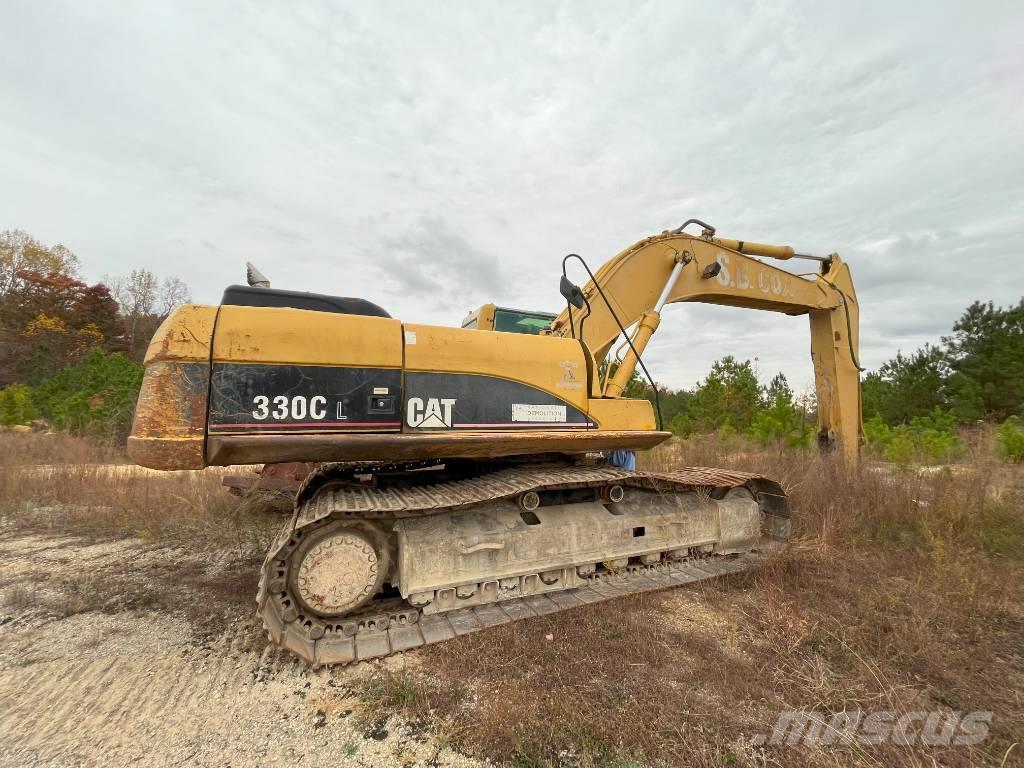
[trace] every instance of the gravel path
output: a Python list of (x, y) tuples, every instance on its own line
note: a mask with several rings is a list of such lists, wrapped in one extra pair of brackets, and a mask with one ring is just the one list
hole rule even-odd
[[(81, 584), (103, 583), (105, 575), (124, 583), (167, 577), (168, 568), (192, 569), (224, 567), (215, 562), (189, 561), (184, 550), (132, 540), (96, 543), (72, 537), (13, 534), (9, 529), (0, 542), (0, 765), (230, 765), (473, 766), (479, 763), (453, 751), (413, 723), (375, 718), (355, 694), (362, 680), (381, 667), (368, 664), (337, 670), (310, 670), (265, 643), (248, 612), (237, 607), (224, 615), (225, 629), (212, 637), (199, 632), (185, 613), (138, 609), (111, 613), (110, 603), (93, 610), (81, 603)], [(411, 654), (379, 662), (393, 668), (416, 663)]]

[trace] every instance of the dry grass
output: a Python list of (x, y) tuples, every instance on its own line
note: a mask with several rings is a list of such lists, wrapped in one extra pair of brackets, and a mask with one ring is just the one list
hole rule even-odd
[(198, 472), (148, 472), (132, 466), (111, 461), (117, 454), (102, 448), (92, 448), (78, 439), (60, 435), (0, 434), (0, 516), (22, 530), (39, 530), (97, 538), (138, 537), (149, 542), (197, 544), (205, 548), (261, 549), (270, 543), (266, 528), (278, 523), (259, 502), (238, 499), (224, 491), (221, 470), (211, 469)]
[[(1024, 525), (1020, 506), (1024, 482), (1020, 472), (982, 460), (966, 467), (919, 474), (868, 465), (855, 472), (810, 454), (770, 452), (719, 453), (714, 443), (686, 444), (679, 440), (646, 460), (660, 468), (688, 465), (734, 466), (779, 479), (792, 497), (795, 513), (793, 542), (787, 553), (757, 573), (580, 608), (560, 615), (506, 625), (425, 649), (409, 672), (380, 674), (371, 682), (373, 707), (398, 710), (433, 724), (462, 748), (520, 765), (866, 765), (1000, 765), (1009, 746), (1024, 739)], [(989, 738), (978, 747), (866, 747), (804, 748), (751, 746), (751, 736), (770, 731), (780, 711), (795, 709), (833, 713), (857, 710), (989, 710), (995, 713)]]
[(58, 462), (71, 464), (126, 463), (124, 451), (121, 447), (103, 446), (85, 438), (77, 437), (64, 433), (20, 433), (0, 431), (0, 467), (32, 465), (44, 465)]
[(169, 611), (183, 614), (202, 635), (222, 630), (225, 615), (250, 617), (260, 563), (283, 518), (260, 503), (236, 498), (223, 489), (221, 471), (147, 473), (125, 464), (118, 453), (65, 435), (0, 434), (0, 523), (8, 534), (43, 533), (93, 542), (115, 542), (131, 538), (136, 543), (121, 556), (104, 559), (98, 568), (83, 578), (65, 579), (42, 566), (13, 584), (0, 583), (4, 607), (18, 611), (29, 610), (56, 618), (92, 611), (111, 613), (127, 610)]

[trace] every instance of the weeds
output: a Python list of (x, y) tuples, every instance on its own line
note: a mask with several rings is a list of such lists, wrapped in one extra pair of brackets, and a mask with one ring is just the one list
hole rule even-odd
[[(1020, 471), (982, 458), (960, 467), (916, 471), (867, 464), (855, 470), (798, 450), (722, 453), (716, 441), (676, 441), (642, 459), (652, 468), (703, 465), (742, 468), (780, 480), (795, 509), (790, 549), (762, 570), (661, 593), (640, 595), (494, 628), (425, 649), (419, 656), (430, 675), (411, 673), (413, 687), (432, 678), (465, 689), (472, 711), (444, 725), (458, 746), (518, 765), (553, 766), (571, 760), (586, 766), (639, 764), (736, 765), (998, 765), (1008, 747), (1020, 738), (1024, 712), (1016, 691), (1024, 684), (1024, 537)], [(823, 709), (829, 712), (888, 709), (898, 712), (947, 708), (995, 712), (990, 738), (978, 747), (901, 747), (890, 745), (835, 752), (750, 747), (749, 736), (769, 730), (781, 709)], [(433, 718), (451, 718), (454, 709), (438, 706)]]
[(244, 501), (227, 493), (222, 486), (223, 473), (216, 468), (197, 472), (157, 472), (114, 462), (118, 454), (66, 435), (0, 434), (0, 516), (21, 530), (38, 530), (96, 538), (119, 538), (134, 536), (153, 543), (185, 543), (202, 548), (233, 549), (240, 556), (265, 549), (281, 521), (256, 501)]
[(123, 449), (107, 446), (102, 446), (86, 438), (73, 436), (65, 433), (20, 433), (0, 431), (0, 469), (16, 466), (66, 464), (93, 464), (126, 463)]
[(997, 430), (1000, 449), (1003, 456), (1006, 460), (1018, 463), (1024, 461), (1024, 424), (1019, 417), (1011, 416)]
[(362, 699), (375, 706), (393, 707), (408, 710), (419, 704), (423, 703), (425, 696), (409, 676), (384, 676), (374, 678), (366, 682), (360, 692)]
[(410, 672), (393, 672), (383, 671), (363, 681), (357, 691), (359, 698), (373, 711), (381, 709), (400, 712), (411, 719), (421, 719), (430, 715), (437, 709), (451, 710), (460, 706), (465, 698), (465, 692), (462, 688), (447, 681), (416, 675)]
[(956, 417), (951, 413), (935, 408), (931, 414), (924, 416), (915, 416), (910, 423), (891, 427), (877, 415), (863, 424), (868, 451), (899, 464), (908, 464), (915, 461), (925, 463), (942, 463), (956, 460), (964, 454), (965, 448), (956, 428)]

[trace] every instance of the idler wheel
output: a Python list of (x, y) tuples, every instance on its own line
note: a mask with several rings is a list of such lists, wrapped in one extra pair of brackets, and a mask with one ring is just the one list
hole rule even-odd
[(340, 523), (326, 526), (310, 535), (300, 546), (291, 569), (291, 584), (293, 593), (301, 604), (312, 613), (325, 617), (341, 616), (366, 604), (380, 591), (389, 569), (387, 548), (379, 545), (374, 534)]

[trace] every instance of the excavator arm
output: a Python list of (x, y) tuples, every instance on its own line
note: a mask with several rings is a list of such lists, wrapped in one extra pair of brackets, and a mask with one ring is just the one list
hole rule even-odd
[[(552, 335), (578, 338), (590, 352), (594, 364), (605, 360), (625, 328), (630, 342), (619, 348), (624, 354), (612, 375), (602, 382), (594, 374), (593, 396), (620, 397), (649, 341), (660, 324), (663, 304), (679, 302), (698, 302), (808, 316), (818, 405), (819, 442), (823, 448), (840, 447), (848, 460), (857, 461), (862, 429), (858, 351), (858, 306), (849, 268), (836, 253), (826, 257), (802, 256), (789, 247), (718, 238), (706, 224), (700, 237), (683, 233), (684, 227), (639, 241), (602, 265), (576, 296), (576, 308), (570, 290), (568, 307), (552, 323)], [(819, 262), (816, 275), (798, 276), (760, 260), (756, 256), (779, 259), (806, 258)]]

